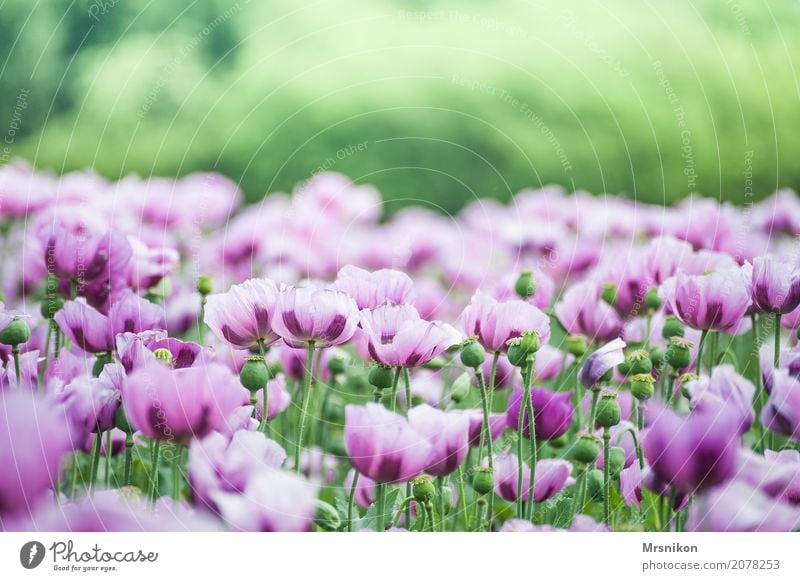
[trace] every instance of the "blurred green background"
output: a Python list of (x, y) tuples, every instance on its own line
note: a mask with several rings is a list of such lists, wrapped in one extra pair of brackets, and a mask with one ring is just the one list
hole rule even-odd
[(586, 0), (495, 1), (487, 0), (255, 1), (53, 0), (46, 2), (0, 0), (0, 131), (5, 135), (4, 161), (16, 155), (59, 172), (91, 166), (112, 179), (126, 173), (176, 175), (215, 168), (240, 182), (250, 201), (275, 190), (288, 190), (315, 172), (327, 169), (344, 172), (357, 181), (378, 184), (391, 206), (421, 201), (452, 212), (478, 195), (506, 198), (522, 188), (554, 183), (573, 189), (617, 193), (656, 203), (672, 202), (693, 191), (743, 204), (785, 186), (800, 187), (800, 4), (793, 0), (596, 1)]

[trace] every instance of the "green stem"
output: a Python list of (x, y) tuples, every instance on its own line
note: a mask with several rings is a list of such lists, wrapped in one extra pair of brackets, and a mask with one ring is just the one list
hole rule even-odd
[(158, 492), (158, 469), (160, 457), (160, 440), (155, 440), (153, 451), (153, 459), (150, 483), (149, 497), (153, 502), (156, 500)]
[(408, 411), (412, 407), (411, 390), (411, 386), (410, 373), (408, 368), (402, 368), (404, 383), (406, 399), (406, 416)]
[(102, 443), (102, 433), (98, 431), (95, 435), (94, 444), (91, 459), (89, 485), (89, 490), (90, 494), (94, 491), (96, 478), (98, 469)]
[(610, 431), (608, 427), (604, 427), (603, 434), (604, 484), (604, 521), (607, 527), (610, 527), (610, 495), (611, 487), (610, 464)]
[[(347, 525), (347, 532), (352, 532), (354, 502), (358, 482), (360, 474), (357, 470), (354, 470), (354, 475), (349, 496), (348, 502)], [(406, 523), (407, 528), (409, 523)]]
[(310, 397), (310, 387), (312, 378), (313, 364), (313, 360), (315, 345), (314, 341), (309, 341), (305, 366), (301, 400), (301, 413), (298, 431), (297, 432), (294, 462), (294, 466), (295, 472), (300, 473), (300, 454), (302, 449), (304, 432)]
[[(454, 519), (454, 528), (457, 528), (459, 519), (463, 519), (464, 531), (467, 527), (467, 512), (468, 510), (466, 502), (465, 490), (463, 474), (463, 468), (460, 464), (457, 471), (460, 510)], [(408, 522), (406, 526), (408, 527)]]
[(759, 436), (756, 442), (756, 447), (757, 451), (763, 454), (764, 450), (765, 442), (766, 429), (761, 422), (760, 417), (764, 402), (765, 393), (762, 374), (760, 356), (760, 343), (761, 339), (759, 331), (758, 320), (755, 314), (751, 314), (751, 329), (753, 337), (753, 344), (755, 375), (755, 381), (756, 393), (754, 399), (755, 414), (754, 425)]
[(397, 397), (397, 393), (399, 382), (400, 377), (402, 370), (401, 366), (395, 369), (395, 373), (393, 379), (391, 391), (391, 411), (396, 412)]
[(181, 468), (182, 458), (182, 449), (179, 444), (175, 446), (177, 449), (173, 463), (173, 485), (172, 492), (173, 500), (177, 503), (180, 499), (180, 495), (182, 480)]
[(44, 392), (44, 380), (46, 376), (49, 365), (50, 347), (52, 338), (53, 324), (52, 320), (48, 320), (48, 327), (46, 337), (44, 355), (44, 359), (41, 370), (38, 377), (38, 387), (40, 392)]
[(630, 433), (633, 439), (638, 461), (641, 469), (645, 468), (644, 467), (644, 460), (643, 453), (641, 448), (639, 439), (636, 432), (632, 427), (628, 426), (619, 432), (617, 436), (617, 443), (619, 444), (622, 438), (626, 433)]
[(697, 375), (701, 375), (702, 365), (702, 358), (704, 345), (708, 334), (708, 330), (703, 330), (698, 344), (698, 348), (696, 364), (696, 369)]
[[(268, 417), (268, 404), (269, 400), (268, 393), (268, 386), (269, 380), (264, 385), (262, 389), (263, 398), (262, 399), (262, 418), (258, 429), (269, 436)], [(265, 348), (263, 339), (259, 339), (258, 344), (259, 352), (265, 366), (266, 368), (268, 363), (264, 360), (265, 354)]]
[[(535, 510), (535, 500), (534, 496), (535, 488), (535, 480), (538, 457), (538, 444), (535, 431), (536, 424), (534, 411), (532, 403), (532, 399), (529, 386), (528, 391), (528, 396), (525, 400), (529, 421), (529, 451), (530, 455), (529, 478), (528, 503), (527, 510), (528, 511), (527, 518), (531, 519)], [(530, 384), (530, 378), (533, 372), (533, 361), (529, 363), (528, 381)]]
[(17, 389), (22, 389), (22, 381), (20, 367), (20, 362), (19, 345), (13, 345), (11, 349), (14, 361), (17, 383)]
[(590, 410), (587, 427), (587, 430), (590, 434), (594, 432), (595, 421), (597, 404), (600, 392), (599, 386), (595, 386), (592, 390), (592, 394)]
[[(483, 422), (481, 440), (481, 446), (478, 465), (482, 465), (483, 442), (486, 442), (489, 469), (493, 472), (493, 445), (489, 419), (489, 403), (487, 390), (482, 371), (480, 368), (476, 368), (475, 373), (480, 387), (483, 413)], [(487, 516), (487, 525), (489, 530), (491, 530), (491, 524), (493, 509), (493, 494), (490, 494), (488, 499)]]
[(132, 452), (133, 448), (133, 434), (126, 434), (125, 451), (124, 481), (124, 486), (130, 486), (131, 482)]
[(486, 499), (482, 497), (477, 500), (476, 517), (474, 527), (475, 532), (481, 531), (483, 527), (483, 511), (487, 504)]
[(104, 483), (106, 488), (110, 487), (110, 481), (112, 469), (111, 468), (112, 446), (112, 431), (110, 430), (106, 432), (106, 442), (105, 465), (105, 476)]
[[(775, 318), (774, 347), (774, 368), (779, 369), (780, 358), (781, 336), (781, 320), (782, 316), (781, 313), (776, 313)], [(773, 450), (777, 447), (775, 445), (774, 433), (769, 430), (767, 435), (769, 448)]]
[(377, 507), (377, 511), (376, 532), (382, 532), (385, 530), (385, 493), (386, 485), (377, 481), (375, 485)]

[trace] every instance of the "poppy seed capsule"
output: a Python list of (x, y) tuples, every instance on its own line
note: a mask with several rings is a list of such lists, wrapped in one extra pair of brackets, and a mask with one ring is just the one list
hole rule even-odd
[(603, 472), (596, 468), (589, 471), (586, 475), (587, 497), (595, 502), (603, 502), (604, 486), (604, 479)]
[(687, 399), (691, 399), (691, 395), (688, 391), (687, 384), (699, 379), (698, 375), (694, 373), (686, 373), (681, 375), (679, 379), (680, 387), (681, 394)]
[(269, 379), (269, 373), (265, 364), (263, 357), (259, 356), (246, 357), (245, 363), (240, 372), (239, 378), (241, 385), (254, 394), (265, 387)]
[(657, 311), (661, 307), (662, 301), (660, 297), (656, 288), (651, 287), (645, 294), (644, 303), (646, 307), (649, 311)]
[(609, 428), (619, 424), (621, 417), (621, 410), (615, 393), (608, 392), (604, 392), (597, 403), (595, 420), (597, 425), (605, 428)]
[(156, 359), (160, 362), (166, 365), (171, 366), (173, 363), (172, 353), (168, 349), (164, 348), (159, 348), (153, 352)]
[(666, 357), (667, 363), (674, 369), (683, 369), (687, 367), (691, 364), (691, 354), (689, 344), (685, 341), (679, 338), (671, 338), (669, 347), (667, 348)]
[(566, 340), (566, 349), (568, 353), (576, 357), (580, 357), (584, 355), (588, 348), (587, 338), (582, 335), (569, 335)]
[(443, 368), (447, 365), (447, 361), (441, 357), (435, 357), (429, 361), (422, 366), (423, 368), (433, 370), (439, 370)]
[(533, 330), (528, 332), (524, 332), (522, 336), (507, 342), (508, 348), (507, 354), (509, 362), (516, 367), (526, 367), (529, 361), (529, 357), (533, 355), (540, 349), (541, 345), (538, 333)]
[(648, 401), (654, 394), (654, 388), (655, 378), (649, 374), (639, 374), (631, 377), (631, 394), (639, 401)]
[(326, 531), (335, 531), (339, 529), (341, 525), (341, 519), (336, 509), (328, 503), (318, 499), (314, 500), (315, 512), (314, 523), (322, 529)]
[(63, 306), (65, 302), (61, 296), (48, 293), (42, 301), (40, 311), (43, 318), (48, 319), (53, 319), (55, 315)]
[(332, 375), (341, 375), (346, 372), (348, 363), (346, 357), (337, 354), (328, 361), (327, 366)]
[(633, 375), (651, 373), (653, 365), (648, 351), (644, 349), (638, 349), (630, 352), (626, 359), (629, 365), (627, 373)]
[(123, 404), (120, 404), (115, 414), (115, 421), (114, 419), (115, 426), (127, 434), (133, 434), (134, 430), (130, 425), (124, 410)]
[(12, 346), (16, 346), (24, 343), (28, 341), (30, 337), (30, 329), (26, 321), (20, 318), (14, 318), (0, 333), (0, 343)]
[(486, 495), (492, 492), (494, 488), (494, 483), (493, 470), (485, 467), (476, 467), (472, 482), (472, 488), (480, 495)]
[(597, 439), (593, 436), (588, 434), (584, 434), (578, 437), (571, 451), (571, 458), (577, 462), (584, 464), (593, 464), (597, 459), (599, 452)]
[(535, 280), (531, 272), (522, 272), (515, 283), (515, 291), (521, 298), (526, 299), (535, 295), (537, 288)]
[(650, 358), (654, 368), (660, 368), (664, 364), (665, 360), (665, 352), (661, 348), (657, 347), (652, 347), (649, 352), (650, 352)]
[(423, 474), (413, 480), (412, 481), (412, 495), (416, 501), (424, 504), (430, 501), (434, 498), (436, 491), (432, 478), (428, 474)]
[(685, 333), (685, 326), (673, 315), (669, 315), (666, 319), (662, 331), (662, 335), (665, 339), (669, 339), (673, 337), (683, 337)]
[(370, 370), (368, 375), (369, 383), (378, 390), (382, 390), (390, 388), (393, 383), (393, 372), (392, 368), (379, 364), (375, 364)]
[(486, 356), (486, 352), (482, 345), (475, 340), (470, 340), (462, 346), (460, 356), (462, 363), (466, 366), (472, 368), (478, 368), (484, 363)]
[(626, 455), (625, 449), (619, 446), (610, 447), (609, 454), (609, 469), (611, 476), (616, 477), (620, 474), (625, 467)]
[(616, 284), (611, 283), (604, 284), (601, 297), (603, 301), (612, 306), (616, 303), (617, 289), (618, 291)]

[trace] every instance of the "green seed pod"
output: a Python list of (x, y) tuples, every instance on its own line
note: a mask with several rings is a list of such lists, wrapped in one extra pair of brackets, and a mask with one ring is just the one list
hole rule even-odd
[(344, 404), (340, 398), (331, 395), (325, 406), (323, 417), (325, 421), (334, 424), (344, 424)]
[(391, 388), (393, 383), (394, 370), (390, 367), (379, 364), (375, 364), (369, 371), (369, 383), (377, 389), (375, 390), (382, 390)]
[(633, 375), (650, 373), (653, 367), (649, 352), (644, 349), (637, 349), (629, 353), (626, 359), (628, 360), (630, 366), (627, 374)]
[(529, 358), (533, 355), (540, 349), (541, 345), (538, 333), (534, 331), (528, 331), (523, 333), (521, 337), (507, 341), (508, 348), (507, 355), (510, 363), (517, 367), (524, 367), (528, 364)]
[(122, 404), (121, 403), (117, 410), (115, 416), (115, 426), (127, 434), (133, 434), (134, 431), (129, 422), (126, 415)]
[(611, 476), (617, 477), (625, 467), (626, 453), (622, 447), (616, 446), (610, 448), (609, 453), (609, 468)]
[(598, 447), (598, 442), (595, 437), (587, 434), (583, 434), (578, 437), (571, 451), (571, 456), (573, 460), (580, 463), (589, 465), (595, 463), (599, 454)]
[(667, 349), (666, 354), (666, 362), (674, 369), (686, 369), (691, 363), (691, 353), (690, 348), (691, 344), (680, 338), (674, 337), (670, 339), (670, 344)]
[(631, 377), (631, 393), (638, 401), (648, 401), (654, 394), (654, 388), (655, 378), (649, 374), (639, 374)]
[(16, 346), (24, 343), (28, 341), (30, 337), (30, 329), (26, 321), (21, 318), (14, 318), (0, 333), (0, 343), (12, 346)]
[(662, 301), (658, 293), (658, 289), (650, 287), (646, 293), (644, 300), (644, 304), (649, 311), (657, 311), (661, 307)]
[(458, 403), (462, 402), (469, 394), (471, 383), (471, 379), (468, 373), (464, 372), (453, 382), (450, 393), (450, 397), (453, 402)]
[(318, 499), (315, 502), (315, 514), (314, 521), (317, 526), (326, 531), (335, 531), (339, 529), (341, 525), (341, 519), (336, 509), (328, 503)]
[(213, 280), (211, 274), (202, 274), (198, 276), (196, 287), (198, 293), (203, 296), (207, 296), (213, 292)]
[(447, 365), (447, 361), (441, 357), (436, 357), (427, 362), (422, 367), (426, 369), (435, 370), (439, 370), (443, 368)]
[(431, 477), (427, 474), (423, 474), (412, 480), (412, 495), (416, 501), (424, 504), (432, 500), (436, 494), (436, 488)]
[(522, 272), (515, 283), (515, 291), (521, 298), (526, 299), (535, 295), (537, 288), (535, 280), (531, 272)]
[(162, 363), (166, 365), (172, 366), (174, 362), (171, 352), (165, 348), (159, 348), (154, 351), (154, 355), (157, 360)]
[(606, 429), (619, 424), (621, 417), (621, 410), (615, 393), (608, 392), (604, 392), (597, 403), (596, 414), (596, 424)]
[(554, 449), (561, 449), (567, 444), (568, 440), (568, 434), (565, 433), (558, 437), (559, 438), (553, 439), (548, 441), (549, 446)]
[(683, 337), (685, 334), (685, 326), (673, 315), (669, 315), (666, 319), (662, 331), (662, 335), (665, 339), (669, 339), (673, 337)]
[(617, 290), (618, 290), (616, 285), (612, 283), (607, 283), (603, 285), (602, 296), (603, 301), (612, 306), (616, 303)]
[(485, 467), (476, 467), (472, 483), (473, 489), (481, 496), (489, 494), (494, 490), (494, 485), (493, 470)]
[(53, 319), (55, 315), (63, 306), (65, 302), (61, 296), (56, 294), (47, 294), (42, 301), (40, 311), (43, 318), (48, 319)]
[(252, 393), (256, 393), (265, 387), (269, 379), (269, 374), (263, 357), (259, 356), (250, 356), (246, 358), (245, 363), (240, 372), (239, 378), (241, 384)]
[(586, 475), (587, 495), (590, 500), (597, 502), (603, 502), (604, 486), (604, 476), (602, 471), (596, 468), (589, 471)]
[(586, 337), (582, 335), (569, 335), (566, 340), (566, 351), (576, 357), (580, 357), (585, 354), (588, 348), (588, 342)]
[(690, 383), (699, 379), (698, 375), (694, 373), (686, 373), (681, 375), (679, 379), (681, 394), (687, 399), (691, 399), (691, 395), (688, 391), (686, 386)]
[(665, 352), (660, 348), (656, 346), (650, 348), (650, 358), (654, 368), (660, 368), (665, 362)]
[(462, 363), (467, 367), (474, 368), (478, 368), (484, 363), (486, 356), (486, 352), (482, 345), (473, 339), (463, 345), (461, 349), (460, 356)]
[(327, 362), (327, 367), (333, 376), (340, 375), (346, 373), (349, 361), (348, 357), (342, 352), (338, 352)]
[(158, 283), (148, 289), (146, 294), (149, 300), (160, 304), (170, 296), (172, 291), (171, 279), (164, 277)]

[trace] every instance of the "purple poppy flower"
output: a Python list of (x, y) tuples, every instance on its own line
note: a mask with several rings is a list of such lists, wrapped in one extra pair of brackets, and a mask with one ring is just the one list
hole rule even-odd
[(642, 438), (642, 449), (656, 481), (671, 486), (680, 492), (691, 494), (722, 484), (734, 476), (736, 465), (736, 451), (738, 446), (740, 418), (736, 414), (721, 408), (705, 410), (697, 409), (686, 417), (679, 417), (669, 409), (650, 406), (648, 410), (650, 423)]
[(361, 311), (361, 325), (368, 342), (368, 350), (373, 359), (384, 365), (396, 367), (415, 367), (425, 364), (464, 338), (451, 326), (440, 322), (432, 322), (421, 319), (415, 308), (409, 305), (384, 305), (374, 309)]
[(242, 493), (218, 491), (212, 493), (212, 500), (218, 508), (219, 513), (232, 529), (241, 531), (262, 532), (304, 532), (310, 530), (313, 522), (318, 487), (304, 478), (282, 470), (262, 466), (250, 476)]
[(555, 308), (556, 315), (568, 333), (575, 335), (583, 335), (594, 341), (606, 342), (618, 337), (622, 334), (622, 321), (616, 311), (601, 298), (602, 290), (599, 284), (593, 281), (589, 280), (576, 284), (567, 289), (562, 298)]
[(732, 365), (725, 364), (714, 367), (711, 377), (704, 375), (696, 380), (687, 382), (684, 385), (693, 406), (711, 411), (724, 407), (732, 413), (736, 414), (740, 419), (740, 434), (747, 432), (755, 419), (755, 413), (752, 406), (753, 399), (755, 395), (755, 388), (752, 383), (737, 373)]
[(788, 449), (777, 452), (770, 450), (765, 450), (764, 457), (745, 448), (741, 448), (738, 453), (738, 463), (737, 478), (744, 480), (773, 498), (781, 500), (800, 507), (800, 451)]
[(621, 339), (617, 338), (601, 347), (592, 353), (587, 359), (579, 372), (578, 377), (583, 386), (589, 389), (593, 388), (609, 370), (615, 367), (624, 361), (625, 357), (623, 351), (627, 344)]
[(556, 378), (562, 371), (567, 369), (571, 365), (574, 360), (574, 356), (560, 350), (554, 346), (545, 344), (540, 347), (536, 354), (534, 364), (534, 378), (539, 381), (546, 382)]
[(63, 455), (72, 448), (72, 442), (62, 414), (52, 401), (39, 398), (31, 391), (1, 391), (0, 396), (0, 465), (4, 466), (0, 474), (0, 515), (28, 513), (49, 489), (53, 488), (58, 479), (60, 463)]
[(108, 279), (112, 271), (122, 271), (131, 259), (132, 249), (126, 237), (118, 232), (97, 233), (89, 231), (84, 224), (72, 229), (59, 224), (54, 227), (54, 231), (45, 240), (45, 260), (49, 272), (63, 279), (73, 280), (81, 284), (85, 284)]
[[(307, 349), (303, 348), (296, 348), (285, 345), (277, 345), (271, 350), (269, 357), (277, 353), (277, 358), (280, 362), (287, 377), (296, 381), (302, 381), (304, 376), (307, 353)], [(329, 349), (320, 349), (317, 356), (319, 363), (315, 372), (314, 376), (316, 380), (327, 381), (331, 379), (331, 373), (327, 366), (329, 361), (333, 355), (333, 350)]]
[[(545, 459), (537, 462), (534, 486), (534, 502), (538, 503), (543, 502), (551, 498), (573, 482), (571, 477), (572, 465), (567, 460), (553, 459)], [(495, 493), (508, 502), (515, 502), (519, 499), (518, 483), (518, 464), (517, 457), (508, 453), (495, 456), (494, 464), (495, 472)], [(530, 482), (530, 467), (523, 462), (523, 483), (522, 498), (527, 502)]]
[[(82, 446), (82, 450), (88, 454), (92, 453), (97, 437), (101, 438), (101, 448), (100, 453), (101, 457), (105, 457), (108, 453), (107, 440), (106, 434), (93, 433), (89, 433)], [(126, 440), (127, 436), (125, 432), (118, 428), (113, 428), (110, 432), (112, 437), (111, 452), (111, 456), (115, 457), (124, 452)]]
[(763, 312), (786, 314), (796, 309), (800, 303), (800, 269), (773, 256), (761, 256), (753, 259), (752, 272), (752, 286), (754, 307)]
[(469, 419), (462, 414), (451, 412), (445, 412), (424, 404), (410, 409), (408, 413), (409, 423), (411, 427), (426, 438), (432, 447), (425, 471), (434, 476), (445, 476), (451, 474), (458, 468), (465, 458), (469, 448)]
[[(480, 446), (481, 431), (484, 425), (483, 418), (483, 413), (481, 409), (469, 409), (467, 410), (457, 410), (453, 413), (462, 413), (467, 416), (469, 423), (469, 444), (472, 448)], [(491, 413), (489, 417), (489, 423), (492, 441), (495, 442), (503, 433), (507, 426), (506, 415), (501, 413)]]
[(410, 277), (401, 271), (386, 269), (370, 272), (348, 264), (340, 270), (335, 281), (332, 286), (333, 289), (344, 292), (353, 297), (359, 309), (373, 309), (387, 303), (413, 305), (416, 297), (413, 283)]
[[(511, 386), (516, 369), (508, 360), (506, 356), (502, 356), (498, 359), (495, 377), (494, 390), (501, 390)], [(491, 375), (491, 371), (493, 358), (487, 357), (481, 367), (486, 384), (488, 389)], [(543, 345), (538, 354), (534, 365), (538, 365), (538, 355), (545, 346)]]
[(213, 363), (202, 366), (174, 370), (166, 365), (157, 362), (141, 367), (123, 380), (122, 394), (127, 416), (132, 425), (149, 437), (160, 440), (170, 440), (174, 438), (187, 443), (192, 437), (202, 437), (212, 431), (223, 429), (229, 417), (239, 408), (249, 403), (249, 392), (239, 384), (238, 378), (222, 365)]
[(500, 302), (478, 290), (473, 296), (470, 303), (461, 314), (460, 323), (467, 336), (476, 337), (486, 350), (494, 352), (498, 351), (505, 352), (509, 340), (521, 337), (524, 332), (537, 332), (542, 345), (548, 343), (550, 336), (550, 325), (549, 318), (541, 311), (529, 303), (519, 300)]
[[(535, 423), (535, 432), (538, 440), (550, 440), (558, 438), (568, 431), (573, 419), (573, 407), (571, 401), (573, 391), (554, 392), (545, 388), (535, 387), (531, 389), (530, 395)], [(506, 413), (507, 425), (512, 431), (518, 431), (520, 407), (523, 402), (524, 392), (522, 388), (516, 387), (510, 396)], [(523, 432), (526, 437), (530, 438), (530, 425), (527, 408), (523, 412)]]
[(85, 375), (72, 380), (57, 397), (57, 401), (64, 406), (66, 415), (77, 437), (76, 441), (81, 441), (90, 433), (101, 433), (113, 428), (115, 415), (120, 403), (120, 392), (105, 378), (95, 378)]
[[(300, 473), (304, 475), (313, 482), (321, 484), (331, 485), (335, 483), (338, 477), (338, 468), (339, 462), (336, 456), (328, 453), (318, 446), (312, 446), (302, 450), (300, 457)], [(286, 468), (293, 468), (293, 461), (290, 460)]]
[(162, 247), (151, 248), (141, 240), (133, 236), (128, 236), (128, 241), (132, 249), (132, 257), (126, 268), (125, 273), (127, 283), (131, 288), (144, 291), (158, 284), (161, 280), (174, 272), (180, 263), (180, 255), (176, 249)]
[[(355, 488), (354, 502), (359, 506), (366, 509), (375, 502), (375, 482), (369, 478), (363, 475), (359, 475), (359, 478)], [(351, 469), (346, 476), (344, 483), (344, 488), (349, 497), (353, 487), (353, 483), (356, 471)]]
[(143, 298), (132, 292), (128, 291), (112, 304), (109, 310), (108, 317), (112, 338), (123, 332), (136, 333), (152, 330), (164, 329), (166, 325), (164, 311), (162, 307)]
[(795, 440), (800, 440), (800, 380), (790, 376), (786, 370), (778, 369), (772, 374), (771, 389), (768, 400), (761, 412), (761, 421), (764, 426), (773, 431), (790, 437)]
[(620, 472), (620, 489), (623, 500), (627, 506), (635, 505), (640, 506), (643, 498), (642, 489), (644, 475), (638, 462), (634, 462)]
[(659, 291), (671, 312), (687, 325), (697, 330), (712, 330), (728, 332), (736, 328), (751, 305), (751, 282), (743, 269), (718, 270), (704, 275), (687, 275), (681, 272), (664, 282)]
[(95, 354), (112, 352), (114, 348), (114, 338), (110, 331), (110, 325), (107, 317), (86, 303), (85, 299), (79, 298), (73, 301), (69, 301), (55, 314), (55, 320), (60, 328), (73, 343), (84, 351)]
[(743, 480), (736, 479), (723, 486), (716, 487), (695, 499), (691, 506), (688, 522), (688, 529), (697, 532), (790, 532), (800, 527), (800, 509), (773, 498)]
[(251, 279), (241, 284), (232, 286), (227, 293), (213, 294), (207, 297), (205, 309), (205, 323), (219, 339), (236, 349), (247, 349), (255, 347), (260, 343), (269, 345), (280, 339), (273, 327), (278, 291), (276, 284), (271, 279)]
[(259, 432), (241, 430), (234, 433), (230, 439), (215, 431), (204, 438), (193, 441), (189, 449), (188, 477), (193, 499), (202, 506), (216, 512), (216, 507), (212, 499), (213, 494), (218, 491), (243, 493), (250, 478), (259, 467), (280, 468), (286, 458), (286, 453), (280, 445)]
[(317, 348), (327, 347), (344, 343), (352, 339), (358, 324), (358, 309), (354, 300), (345, 293), (331, 289), (323, 288), (285, 286), (280, 289), (276, 305), (273, 327), (277, 334), (289, 345), (296, 348), (304, 347), (312, 340)]
[[(285, 375), (280, 374), (267, 382), (268, 398), (268, 420), (272, 420), (287, 408), (291, 401), (291, 397), (286, 387), (286, 380)], [(257, 418), (260, 422), (263, 416), (263, 390), (259, 390), (256, 396), (256, 408)]]
[(427, 438), (415, 430), (405, 418), (388, 410), (381, 405), (373, 403), (369, 403), (363, 406), (349, 405), (345, 409), (345, 422), (344, 437), (346, 450), (353, 466), (361, 474), (378, 482), (385, 483), (407, 482), (417, 476), (429, 466), (432, 447)]

